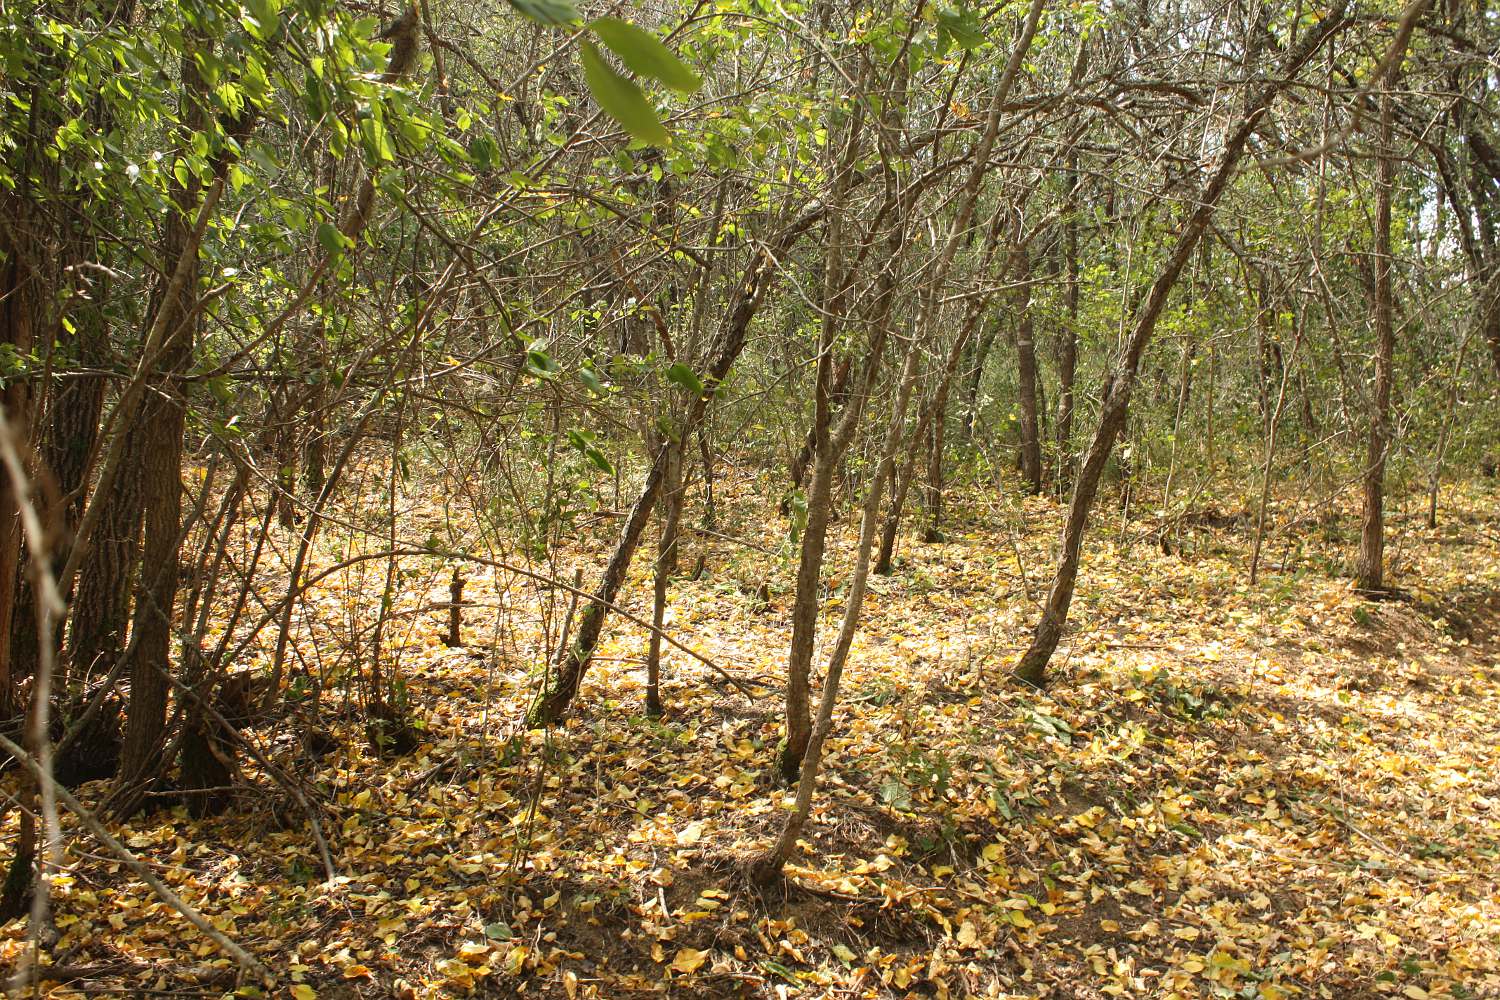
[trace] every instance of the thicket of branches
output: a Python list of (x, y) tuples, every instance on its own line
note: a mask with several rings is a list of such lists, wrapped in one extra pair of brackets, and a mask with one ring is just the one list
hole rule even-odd
[[(382, 651), (436, 580), (451, 585), (453, 610), (491, 606), (503, 655), (535, 669), (532, 726), (565, 719), (625, 595), (630, 566), (651, 565), (655, 585), (647, 712), (665, 712), (659, 678), (669, 580), (716, 571), (701, 542), (729, 536), (714, 488), (727, 467), (757, 469), (765, 515), (784, 517), (795, 575), (778, 772), (798, 786), (797, 809), (753, 869), (762, 881), (777, 876), (805, 822), (869, 573), (891, 572), (903, 531), (941, 538), (954, 487), (1052, 493), (1064, 503), (1057, 564), (1016, 682), (1040, 683), (1064, 629), (1100, 488), (1154, 519), (1165, 547), (1206, 507), (1240, 510), (1253, 522), (1252, 579), (1286, 493), (1363, 505), (1363, 535), (1345, 570), (1372, 595), (1399, 588), (1382, 559), (1385, 493), (1417, 499), (1436, 520), (1443, 480), (1495, 471), (1500, 373), (1500, 20), (1488, 3), (1047, 3), (849, 5), (741, 0), (576, 9), (554, 0), (374, 8), (312, 0), (71, 1), (8, 4), (0, 21), (0, 367), (6, 488), (0, 496), (0, 717), (37, 798), (12, 849), (4, 910), (23, 908), (48, 839), (31, 817), (54, 810), (54, 786), (108, 777), (115, 816), (174, 801), (202, 814), (230, 806), (245, 765), (319, 814), (280, 752), (327, 739), (329, 718), (359, 717), (372, 752), (398, 754), (419, 740), (398, 659)], [(830, 518), (861, 523), (840, 626), (812, 685)], [(303, 600), (334, 573), (354, 581), (346, 608)], [(604, 559), (577, 576), (569, 546), (606, 532)], [(494, 594), (463, 590), (471, 572), (498, 580)]]

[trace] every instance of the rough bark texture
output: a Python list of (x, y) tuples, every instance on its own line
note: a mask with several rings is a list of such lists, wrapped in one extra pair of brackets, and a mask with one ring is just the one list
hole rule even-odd
[(861, 528), (841, 628), (829, 660), (815, 727), (811, 731), (804, 751), (798, 760), (797, 788), (794, 807), (772, 848), (751, 865), (751, 876), (759, 885), (766, 886), (781, 874), (809, 818), (824, 746), (831, 731), (833, 710), (836, 705), (842, 676), (858, 625), (867, 586), (876, 527), (885, 486), (893, 474), (906, 418), (906, 412), (918, 372), (918, 346), (914, 343), (907, 345), (906, 358), (892, 415), (875, 473), (868, 487), (862, 508)]
[[(9, 154), (14, 156), (15, 187), (0, 190), (0, 341), (14, 357), (24, 358), (34, 350), (38, 333), (43, 330), (42, 312), (49, 307), (50, 290), (44, 286), (42, 255), (49, 241), (40, 229), (45, 223), (33, 200), (30, 179), (33, 172), (48, 169), (40, 148), (48, 140), (49, 120), (42, 94), (25, 94), (30, 104), (25, 145)], [(12, 631), (19, 622), (18, 607), (21, 586), (22, 536), (17, 503), (8, 475), (0, 483), (0, 720), (19, 714), (23, 707), (15, 688), (24, 673), (16, 668), (11, 649)], [(11, 377), (0, 394), (0, 404), (22, 447), (28, 439), (32, 388), (27, 378)]]
[[(789, 467), (790, 488), (795, 491), (803, 488), (808, 470), (812, 463), (816, 446), (813, 429), (809, 429), (797, 454)], [(832, 399), (837, 403), (847, 396), (848, 383), (852, 370), (852, 359), (845, 357), (838, 367), (835, 377), (832, 392)], [(789, 500), (782, 500), (781, 513), (785, 516), (789, 509)]]
[[(140, 571), (136, 591), (129, 670), (131, 692), (121, 753), (116, 809), (132, 813), (139, 803), (139, 792), (158, 780), (170, 680), (173, 613), (180, 573), (181, 481), (185, 411), (180, 379), (191, 361), (195, 338), (199, 237), (193, 220), (202, 185), (193, 175), (186, 184), (174, 183), (158, 260), (187, 263), (186, 279), (160, 282), (148, 312), (149, 326), (162, 330), (160, 358), (148, 380), (138, 419), (129, 431), (140, 440), (139, 460), (123, 472), (138, 479), (144, 513)], [(182, 63), (182, 119), (188, 134), (201, 130), (206, 122), (207, 82), (201, 77), (191, 44)]]
[[(137, 558), (143, 512), (141, 484), (137, 476), (117, 475), (106, 494), (93, 502), (103, 504), (89, 555), (80, 572), (72, 609), (67, 658), (72, 677), (78, 680), (108, 675), (123, 650), (128, 626), (131, 583)], [(127, 462), (134, 466), (140, 453), (140, 436), (127, 431)]]
[(827, 530), (833, 473), (839, 457), (835, 450), (833, 427), (834, 348), (843, 317), (850, 276), (846, 271), (844, 255), (844, 209), (859, 138), (859, 114), (850, 123), (836, 157), (831, 141), (828, 147), (833, 175), (828, 222), (824, 234), (822, 310), (814, 384), (814, 415), (808, 438), (813, 442), (811, 479), (807, 489), (805, 522), (802, 529), (792, 617), (792, 634), (788, 656), (783, 738), (777, 764), (784, 780), (795, 780), (811, 734), (808, 700), (808, 680), (820, 603), (818, 591)]
[[(806, 522), (803, 528), (795, 590), (786, 687), (785, 736), (780, 751), (778, 765), (782, 777), (789, 782), (796, 780), (812, 734), (809, 698), (809, 675), (816, 638), (820, 602), (818, 594), (821, 570), (825, 553), (833, 474), (837, 463), (830, 444), (817, 450), (806, 499)], [(826, 442), (830, 437), (826, 424), (819, 436)]]
[[(22, 537), (17, 505), (9, 480), (0, 483), (0, 719), (13, 717), (21, 708), (15, 689), (20, 678), (12, 673), (11, 639), (19, 592)], [(24, 250), (1, 236), (5, 260), (0, 276), (0, 340), (23, 356), (31, 350), (33, 335), (33, 278), (23, 259)], [(25, 380), (15, 379), (0, 394), (0, 406), (4, 407), (7, 420), (25, 431), (29, 391)], [(5, 205), (5, 225), (0, 226), (8, 235), (25, 233), (24, 225), (15, 225), (26, 217), (22, 205)]]

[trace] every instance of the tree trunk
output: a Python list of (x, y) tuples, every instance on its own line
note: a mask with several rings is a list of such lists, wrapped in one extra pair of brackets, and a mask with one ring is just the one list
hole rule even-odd
[[(181, 476), (186, 408), (180, 377), (190, 366), (195, 341), (199, 240), (193, 221), (202, 185), (190, 172), (187, 183), (173, 183), (159, 260), (165, 262), (187, 261), (185, 280), (162, 280), (148, 311), (148, 326), (162, 329), (160, 360), (149, 377), (138, 419), (129, 430), (140, 444), (139, 461), (123, 472), (137, 477), (144, 510), (141, 568), (136, 590), (129, 669), (130, 693), (114, 806), (122, 815), (136, 811), (142, 793), (158, 780), (171, 674), (172, 625), (179, 575), (182, 485)], [(181, 69), (183, 127), (190, 136), (206, 126), (208, 85), (200, 73), (195, 50), (205, 41), (190, 34)]]
[[(0, 247), (5, 252), (0, 278), (0, 341), (22, 358), (31, 352), (34, 336), (36, 279), (23, 259), (29, 252), (11, 241), (11, 236), (26, 233), (25, 219), (28, 213), (13, 195), (1, 209), (6, 215)], [(0, 483), (0, 720), (12, 718), (22, 710), (22, 702), (15, 689), (22, 677), (12, 671), (11, 643), (19, 595), (22, 540), (19, 510), (9, 477)], [(4, 407), (6, 417), (24, 441), (28, 419), (29, 384), (23, 379), (13, 379), (0, 394), (0, 406)]]
[(802, 532), (798, 571), (795, 587), (791, 642), (788, 657), (785, 703), (785, 734), (778, 761), (781, 776), (789, 783), (797, 779), (811, 736), (811, 721), (809, 705), (809, 675), (817, 631), (817, 619), (821, 604), (819, 596), (820, 576), (825, 553), (833, 474), (837, 464), (830, 441), (831, 436), (826, 425), (819, 432), (822, 445), (818, 448), (807, 493), (806, 522)]
[(939, 386), (939, 391), (934, 397), (929, 424), (930, 434), (925, 486), (923, 519), (925, 523), (923, 536), (925, 541), (932, 543), (942, 542), (945, 538), (942, 528), (944, 508), (944, 490), (946, 410), (947, 393), (945, 384)]
[[(835, 146), (831, 129), (826, 151), (832, 176), (829, 219), (824, 236), (823, 282), (817, 356), (814, 381), (813, 420), (808, 437), (813, 443), (813, 464), (806, 500), (806, 519), (801, 534), (798, 571), (796, 578), (784, 708), (784, 732), (778, 758), (778, 770), (788, 783), (796, 779), (811, 733), (808, 699), (808, 676), (815, 642), (820, 601), (819, 588), (831, 499), (832, 478), (843, 451), (837, 448), (833, 426), (834, 388), (834, 353), (853, 276), (846, 268), (844, 254), (846, 196), (850, 187), (851, 169), (859, 148), (861, 116), (858, 110), (848, 123), (839, 146)], [(852, 422), (862, 400), (850, 399), (840, 419), (840, 430)], [(882, 277), (890, 274), (889, 264)]]
[[(931, 435), (926, 487), (924, 540), (937, 543), (942, 540), (944, 438), (950, 389), (965, 357), (969, 356), (974, 332), (979, 326), (990, 303), (989, 294), (971, 298), (964, 321), (939, 372), (938, 381), (921, 413), (912, 436), (911, 456), (894, 475), (896, 481), (891, 503), (884, 522), (874, 572), (885, 576), (890, 573), (896, 540), (907, 494), (915, 475), (921, 442), (926, 440), (929, 426)], [(1003, 213), (996, 212), (989, 228), (977, 273), (989, 274), (998, 245), (1002, 228)], [(978, 345), (979, 362), (970, 386), (971, 393), (976, 394), (984, 360), (998, 328), (992, 326), (984, 342)], [(966, 441), (971, 437), (975, 399), (971, 397), (964, 416)], [(924, 314), (922, 321), (928, 324), (936, 319)]]
[[(661, 489), (666, 470), (664, 449), (659, 449), (591, 601), (581, 616), (574, 640), (554, 653), (550, 680), (528, 711), (527, 720), (531, 727), (552, 726), (566, 715), (590, 666), (610, 607), (619, 591)], [(735, 300), (707, 374), (704, 393), (691, 402), (679, 433), (685, 437), (695, 431), (713, 397), (713, 390), (726, 377), (744, 346), (749, 325), (759, 308), (773, 271), (772, 267), (825, 212), (823, 204), (815, 201), (768, 246), (755, 252), (738, 287)]]
[[(1170, 294), (1187, 261), (1209, 223), (1255, 129), (1278, 90), (1295, 75), (1322, 43), (1343, 25), (1347, 0), (1336, 0), (1326, 17), (1305, 32), (1278, 72), (1249, 96), (1243, 113), (1225, 142), (1218, 167), (1191, 203), (1194, 208), (1181, 227), (1170, 255), (1148, 292), (1104, 393), (1099, 423), (1077, 477), (1063, 533), (1058, 565), (1032, 642), (1015, 669), (1016, 678), (1034, 685), (1043, 684), (1047, 665), (1060, 640), (1076, 584), (1083, 537), (1101, 475), (1117, 438), (1126, 425), (1130, 398), (1143, 355)], [(1263, 5), (1256, 21), (1263, 24), (1267, 11)]]
[(967, 373), (964, 401), (964, 441), (972, 441), (977, 428), (980, 407), (979, 398), (985, 366), (991, 349), (999, 331), (998, 321), (992, 323), (976, 344), (971, 359), (972, 366)]
[[(893, 571), (893, 560), (904, 503), (910, 485), (916, 474), (916, 469), (920, 452), (915, 448), (911, 448), (895, 479), (895, 485), (882, 529), (881, 539), (873, 570), (877, 575), (890, 575)], [(914, 438), (920, 440), (925, 431), (925, 426), (919, 426), (914, 433)]]
[(1030, 308), (1030, 286), (1031, 269), (1029, 254), (1018, 242), (1012, 253), (1011, 272), (1021, 284), (1016, 294), (1018, 317), (1017, 346), (1021, 441), (1020, 446), (1021, 469), (1027, 492), (1036, 495), (1042, 491), (1042, 464), (1038, 409), (1038, 380), (1034, 340), (1034, 328)]
[(1393, 319), (1391, 220), (1394, 167), (1391, 98), (1389, 92), (1382, 94), (1380, 109), (1380, 144), (1376, 185), (1377, 199), (1375, 225), (1374, 325), (1376, 338), (1375, 381), (1370, 413), (1366, 466), (1363, 482), (1363, 509), (1361, 539), (1356, 570), (1356, 585), (1361, 592), (1376, 593), (1385, 590), (1383, 567), (1384, 537), (1384, 472), (1391, 439), (1390, 414), (1395, 337)]
[[(33, 175), (54, 173), (42, 151), (52, 136), (51, 96), (35, 92), (24, 95), (31, 110), (25, 117), (25, 134), (21, 148), (7, 152), (14, 158), (11, 187), (0, 189), (0, 342), (15, 359), (27, 358), (37, 346), (38, 334), (46, 335), (44, 316), (54, 298), (44, 276), (45, 264), (40, 258), (50, 240), (46, 219), (37, 201), (48, 192), (33, 191)], [(20, 715), (25, 705), (16, 688), (25, 673), (16, 666), (11, 649), (13, 630), (33, 628), (20, 614), (23, 539), (18, 504), (9, 476), (0, 481), (0, 721)], [(32, 386), (26, 377), (11, 377), (0, 393), (0, 404), (16, 438), (17, 446), (24, 452), (30, 431)]]
[[(104, 496), (92, 501), (103, 505), (88, 558), (80, 570), (69, 631), (67, 660), (73, 679), (81, 683), (89, 676), (105, 676), (111, 672), (124, 646), (129, 618), (129, 597), (139, 549), (143, 512), (141, 482), (137, 476), (118, 475)], [(125, 431), (126, 468), (136, 468), (141, 460), (141, 436), (135, 429)]]
[[(804, 439), (799, 451), (789, 467), (789, 476), (790, 490), (794, 492), (803, 488), (808, 470), (813, 460), (816, 443), (814, 439), (814, 431), (810, 428)], [(832, 390), (832, 398), (836, 403), (845, 399), (848, 389), (848, 381), (852, 371), (852, 358), (845, 358), (838, 367)], [(784, 517), (789, 511), (790, 493), (781, 503), (780, 512)]]
[(1065, 257), (1065, 314), (1058, 354), (1058, 405), (1056, 419), (1057, 467), (1059, 484), (1071, 484), (1073, 475), (1072, 432), (1075, 405), (1074, 388), (1077, 364), (1079, 295), (1079, 270), (1077, 236), (1077, 195), (1079, 180), (1076, 165), (1076, 153), (1070, 150), (1068, 156), (1069, 177), (1068, 200), (1063, 236), (1063, 249)]
[(671, 580), (677, 569), (682, 499), (682, 473), (684, 441), (668, 441), (664, 488), (664, 510), (661, 520), (658, 552), (654, 575), (652, 630), (649, 640), (647, 660), (646, 714), (652, 718), (659, 718), (664, 713), (660, 693), (660, 673), (661, 639)]
[(916, 380), (920, 350), (914, 339), (907, 345), (905, 362), (890, 422), (875, 473), (868, 486), (862, 509), (861, 528), (840, 631), (830, 658), (819, 706), (816, 725), (810, 733), (804, 753), (799, 759), (795, 805), (785, 822), (774, 846), (751, 865), (752, 878), (763, 887), (780, 875), (808, 820), (825, 742), (831, 731), (833, 710), (836, 705), (842, 677), (861, 614), (868, 581), (874, 537), (884, 490), (895, 468), (895, 457), (902, 440), (907, 408)]
[[(181, 328), (162, 363), (163, 373), (143, 405), (138, 427), (142, 448), (139, 481), (145, 512), (141, 550), (141, 570), (137, 584), (129, 671), (131, 692), (122, 747), (119, 787), (127, 792), (119, 808), (131, 813), (138, 801), (132, 791), (152, 784), (161, 771), (158, 756), (163, 738), (170, 681), (173, 612), (179, 578), (182, 486), (181, 477), (186, 409), (176, 374), (184, 371), (191, 356), (194, 323), (186, 318), (190, 309), (188, 293), (176, 303), (162, 302), (157, 307), (178, 312), (168, 323)], [(168, 228), (177, 231), (168, 241), (181, 238), (181, 228), (174, 220)]]

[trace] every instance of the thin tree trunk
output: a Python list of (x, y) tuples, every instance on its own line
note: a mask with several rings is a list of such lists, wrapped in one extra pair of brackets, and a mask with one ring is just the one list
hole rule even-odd
[(652, 718), (659, 718), (664, 713), (660, 693), (660, 675), (661, 639), (671, 580), (677, 569), (682, 499), (682, 473), (684, 440), (668, 442), (664, 488), (664, 509), (661, 521), (657, 560), (654, 575), (652, 630), (649, 640), (647, 660), (646, 714)]
[(1075, 384), (1078, 345), (1079, 273), (1077, 234), (1077, 195), (1079, 184), (1075, 153), (1070, 149), (1068, 156), (1069, 184), (1063, 238), (1065, 261), (1065, 315), (1058, 357), (1058, 373), (1059, 385), (1056, 421), (1056, 437), (1058, 456), (1058, 480), (1060, 485), (1071, 483), (1073, 474), (1072, 433), (1075, 405)]
[(908, 405), (917, 378), (919, 350), (915, 340), (907, 344), (905, 363), (879, 463), (868, 486), (862, 510), (860, 533), (840, 631), (830, 657), (819, 705), (816, 724), (801, 755), (794, 809), (788, 816), (773, 847), (751, 865), (751, 875), (758, 885), (767, 886), (780, 876), (808, 820), (825, 744), (831, 731), (833, 711), (837, 703), (842, 675), (857, 630), (867, 586), (875, 532), (885, 487), (895, 468), (895, 457), (902, 441)]
[(1299, 318), (1290, 363), (1283, 365), (1277, 394), (1266, 429), (1265, 446), (1261, 470), (1261, 488), (1257, 510), (1249, 573), (1249, 581), (1252, 586), (1258, 582), (1260, 559), (1265, 534), (1274, 459), (1280, 426), (1287, 398), (1291, 375), (1300, 349), (1303, 333)]
[[(929, 272), (913, 343), (925, 343), (939, 311), (939, 290), (947, 278), (956, 250), (968, 236), (983, 179), (990, 169), (989, 160), (999, 128), (1002, 107), (1034, 37), (1045, 0), (1033, 0), (1001, 78), (992, 94), (983, 132), (975, 146), (958, 201), (958, 207), (944, 243)], [(780, 758), (780, 772), (789, 781), (796, 779), (812, 738), (807, 699), (807, 679), (817, 618), (816, 572), (808, 574), (799, 566), (799, 599), (794, 611), (793, 659), (788, 664), (787, 723)], [(904, 221), (895, 229), (886, 267), (881, 272), (883, 287), (877, 297), (875, 329), (879, 335), (886, 331), (893, 297), (894, 263), (898, 258), (905, 229)], [(820, 450), (819, 462), (831, 468), (856, 430), (861, 399), (853, 399), (841, 418), (837, 445)], [(828, 351), (833, 342), (831, 317), (838, 314), (838, 302), (829, 288), (824, 297), (824, 325), (820, 340), (820, 385), (825, 384)], [(862, 394), (867, 393), (879, 361), (880, 345), (871, 347)], [(875, 512), (870, 512), (861, 534), (873, 537)], [(865, 539), (861, 545), (861, 565), (867, 568), (869, 544)], [(837, 260), (837, 242), (830, 245), (830, 265)], [(809, 496), (809, 522), (813, 515), (814, 496)], [(819, 394), (820, 409), (826, 409), (826, 394)], [(832, 712), (826, 692), (823, 709)], [(821, 540), (816, 558), (821, 566)], [(799, 615), (804, 621), (798, 630)]]
[(947, 398), (946, 383), (942, 383), (934, 397), (929, 424), (930, 434), (925, 486), (923, 519), (925, 523), (923, 538), (930, 543), (942, 542), (946, 538), (942, 529), (944, 510), (945, 441)]
[[(1347, 0), (1336, 0), (1326, 17), (1306, 31), (1279, 71), (1251, 95), (1232, 133), (1226, 139), (1218, 166), (1201, 192), (1190, 202), (1195, 206), (1181, 228), (1165, 265), (1148, 292), (1131, 333), (1125, 343), (1105, 391), (1099, 423), (1075, 483), (1054, 578), (1033, 640), (1014, 671), (1018, 679), (1034, 685), (1043, 684), (1047, 665), (1060, 640), (1076, 584), (1083, 538), (1103, 469), (1125, 424), (1140, 362), (1175, 283), (1208, 224), (1243, 155), (1249, 139), (1277, 92), (1343, 23)], [(1268, 14), (1263, 5), (1255, 20), (1262, 25)]]
[(1438, 499), (1443, 465), (1457, 409), (1459, 380), (1462, 373), (1472, 330), (1467, 334), (1461, 344), (1451, 372), (1447, 389), (1444, 415), (1429, 477), (1429, 497), (1427, 525), (1430, 530), (1437, 528)]
[[(802, 534), (794, 596), (791, 643), (789, 648), (785, 702), (785, 733), (778, 760), (780, 774), (789, 783), (796, 780), (812, 734), (809, 704), (809, 673), (816, 639), (821, 569), (825, 553), (833, 474), (837, 463), (830, 443), (819, 447), (807, 491), (805, 524)], [(831, 436), (826, 425), (819, 433), (825, 443)]]
[(1038, 379), (1034, 340), (1034, 327), (1030, 309), (1030, 286), (1031, 268), (1029, 255), (1018, 239), (1012, 255), (1011, 271), (1021, 284), (1015, 296), (1018, 313), (1017, 347), (1021, 442), (1020, 447), (1021, 469), (1027, 492), (1036, 495), (1042, 491), (1042, 464), (1038, 409)]
[[(658, 450), (639, 495), (623, 525), (619, 539), (588, 606), (582, 611), (574, 639), (554, 654), (548, 685), (528, 710), (527, 722), (532, 727), (550, 726), (561, 720), (572, 704), (592, 660), (607, 617), (608, 605), (614, 603), (661, 490), (665, 472), (665, 448)], [(725, 379), (744, 346), (749, 325), (759, 308), (770, 279), (776, 274), (772, 267), (825, 212), (824, 204), (815, 201), (768, 247), (755, 252), (738, 287), (735, 300), (707, 374), (705, 393), (691, 402), (680, 432), (685, 436), (695, 431), (713, 397), (712, 389)]]
[(980, 405), (979, 399), (985, 366), (990, 352), (999, 332), (999, 322), (991, 322), (988, 328), (975, 345), (971, 360), (972, 366), (968, 372), (964, 401), (964, 442), (971, 442), (977, 429)]
[(1356, 585), (1362, 592), (1375, 593), (1385, 590), (1383, 566), (1384, 540), (1384, 472), (1391, 439), (1390, 412), (1395, 341), (1393, 319), (1391, 220), (1394, 173), (1391, 96), (1388, 92), (1382, 94), (1380, 108), (1380, 150), (1377, 168), (1375, 233), (1374, 324), (1376, 337), (1375, 382), (1370, 414), (1367, 456), (1363, 487), (1363, 508), (1361, 538), (1356, 571)]
[[(881, 576), (890, 574), (901, 520), (908, 491), (915, 478), (921, 449), (915, 445), (926, 439), (928, 426), (946, 420), (948, 395), (954, 379), (958, 374), (965, 358), (974, 350), (973, 337), (990, 303), (989, 294), (971, 299), (964, 321), (941, 369), (938, 384), (921, 410), (917, 426), (911, 434), (912, 447), (908, 459), (893, 476), (895, 480), (892, 498), (883, 524), (880, 543), (873, 571)], [(935, 481), (938, 487), (928, 499), (928, 541), (940, 541), (941, 489), (941, 441), (935, 441), (933, 447), (939, 457), (936, 467), (928, 465), (929, 488)], [(1004, 213), (997, 211), (991, 221), (978, 271), (988, 275), (998, 246)], [(966, 435), (972, 428), (972, 409), (965, 409)], [(997, 328), (993, 324), (987, 337), (992, 341)], [(983, 344), (979, 353), (988, 354), (988, 346)]]
[[(920, 451), (913, 448), (908, 450), (908, 455), (895, 478), (895, 485), (882, 529), (881, 539), (873, 571), (879, 575), (890, 575), (893, 571), (893, 561), (905, 499), (910, 485), (915, 476)], [(920, 439), (926, 428), (920, 426), (914, 434), (915, 438)]]
[[(795, 491), (803, 488), (807, 473), (813, 459), (816, 446), (814, 431), (810, 428), (804, 438), (800, 449), (789, 467), (790, 490)], [(851, 358), (845, 358), (840, 364), (836, 373), (832, 390), (832, 398), (837, 404), (847, 397), (848, 383), (853, 367)], [(782, 501), (780, 510), (783, 516), (788, 512), (790, 495)]]
[[(832, 479), (843, 449), (837, 449), (833, 424), (834, 353), (852, 275), (846, 272), (844, 249), (846, 197), (850, 187), (852, 167), (860, 147), (862, 115), (856, 109), (836, 154), (831, 133), (827, 153), (833, 178), (824, 250), (822, 308), (814, 384), (814, 412), (811, 431), (813, 466), (806, 494), (806, 517), (801, 536), (793, 608), (784, 708), (784, 731), (778, 757), (778, 770), (787, 782), (795, 780), (811, 735), (808, 676), (816, 638), (820, 580), (831, 502)], [(840, 431), (852, 423), (863, 399), (849, 399), (840, 420)], [(878, 349), (871, 356), (867, 369), (873, 369)], [(890, 274), (890, 264), (881, 276)], [(880, 296), (888, 304), (890, 295)]]
[(1170, 516), (1173, 484), (1178, 463), (1178, 449), (1181, 433), (1182, 422), (1188, 405), (1192, 378), (1192, 363), (1197, 346), (1195, 341), (1188, 339), (1184, 344), (1180, 363), (1178, 393), (1173, 419), (1171, 445), (1168, 470), (1163, 489), (1162, 510)]

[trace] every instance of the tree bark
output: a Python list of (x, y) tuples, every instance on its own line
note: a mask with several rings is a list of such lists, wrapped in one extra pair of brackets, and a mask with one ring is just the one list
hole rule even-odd
[(930, 543), (942, 542), (945, 538), (942, 528), (944, 508), (945, 437), (947, 401), (947, 383), (942, 382), (934, 396), (929, 423), (930, 434), (923, 509), (924, 540)]
[(1064, 268), (1065, 274), (1064, 301), (1065, 314), (1058, 354), (1058, 404), (1056, 418), (1057, 478), (1060, 484), (1072, 483), (1072, 437), (1075, 403), (1074, 397), (1078, 347), (1079, 271), (1077, 236), (1077, 195), (1079, 184), (1075, 153), (1070, 149), (1068, 156), (1069, 184), (1063, 235)]
[[(138, 467), (145, 512), (139, 577), (132, 626), (133, 647), (129, 670), (131, 694), (121, 755), (120, 788), (152, 784), (159, 771), (157, 756), (164, 733), (170, 666), (173, 613), (179, 577), (182, 484), (181, 471), (185, 410), (179, 384), (171, 373), (181, 373), (191, 355), (191, 322), (179, 337), (180, 343), (163, 362), (165, 371), (143, 409), (141, 417), (142, 462)], [(133, 811), (132, 796), (127, 796), (123, 811)], [(160, 308), (178, 308), (185, 317), (186, 307), (163, 304)]]
[[(125, 645), (129, 616), (129, 596), (138, 554), (143, 513), (141, 486), (138, 476), (117, 475), (105, 496), (93, 500), (102, 506), (90, 553), (79, 574), (69, 631), (67, 661), (73, 678), (80, 681), (90, 676), (109, 675)], [(141, 459), (140, 434), (130, 429), (124, 442), (127, 465), (136, 467)]]
[[(843, 452), (834, 438), (851, 439), (841, 432), (851, 427), (863, 399), (847, 397), (839, 422), (839, 433), (834, 433), (834, 356), (852, 278), (845, 264), (844, 252), (846, 197), (851, 186), (852, 167), (861, 143), (860, 125), (862, 118), (858, 109), (847, 126), (836, 156), (830, 129), (829, 164), (832, 175), (829, 221), (825, 233), (821, 311), (814, 383), (814, 412), (809, 437), (813, 444), (813, 465), (806, 498), (806, 516), (801, 535), (793, 609), (784, 706), (784, 731), (778, 757), (779, 772), (788, 783), (795, 780), (811, 736), (808, 676), (815, 643), (820, 602), (820, 575), (825, 551), (833, 475)], [(872, 369), (880, 350), (873, 349), (866, 370)], [(882, 272), (882, 281), (890, 276), (890, 264)], [(889, 294), (880, 295), (888, 308)]]
[[(185, 405), (180, 378), (190, 365), (195, 342), (199, 241), (192, 219), (203, 186), (194, 175), (185, 183), (173, 183), (159, 261), (189, 261), (186, 280), (161, 282), (148, 312), (148, 325), (163, 330), (161, 357), (149, 380), (137, 423), (128, 430), (140, 442), (138, 461), (127, 472), (136, 476), (144, 512), (140, 575), (136, 590), (129, 669), (130, 693), (117, 782), (116, 810), (126, 815), (138, 808), (141, 793), (158, 780), (170, 679), (170, 653), (173, 615), (179, 578), (183, 445)], [(202, 78), (194, 53), (205, 41), (199, 37), (188, 45), (182, 63), (182, 121), (189, 137), (207, 123), (207, 82)]]
[(1020, 446), (1021, 470), (1027, 492), (1036, 495), (1042, 491), (1042, 462), (1038, 410), (1038, 377), (1034, 341), (1034, 327), (1030, 309), (1030, 286), (1031, 269), (1029, 254), (1018, 238), (1012, 254), (1011, 272), (1021, 284), (1015, 296), (1018, 315), (1017, 346), (1021, 441)]
[(1390, 414), (1395, 339), (1393, 317), (1391, 221), (1394, 174), (1391, 97), (1388, 91), (1382, 94), (1380, 104), (1380, 149), (1377, 163), (1374, 270), (1374, 326), (1376, 338), (1375, 381), (1369, 418), (1369, 435), (1363, 486), (1363, 505), (1361, 539), (1356, 570), (1356, 585), (1362, 592), (1377, 593), (1385, 589), (1383, 566), (1384, 540), (1384, 472), (1391, 439)]
[(682, 498), (682, 471), (685, 440), (668, 441), (664, 489), (664, 506), (654, 576), (652, 630), (649, 640), (647, 658), (646, 714), (652, 718), (660, 718), (663, 712), (660, 690), (661, 631), (664, 623), (671, 579), (677, 570)]

